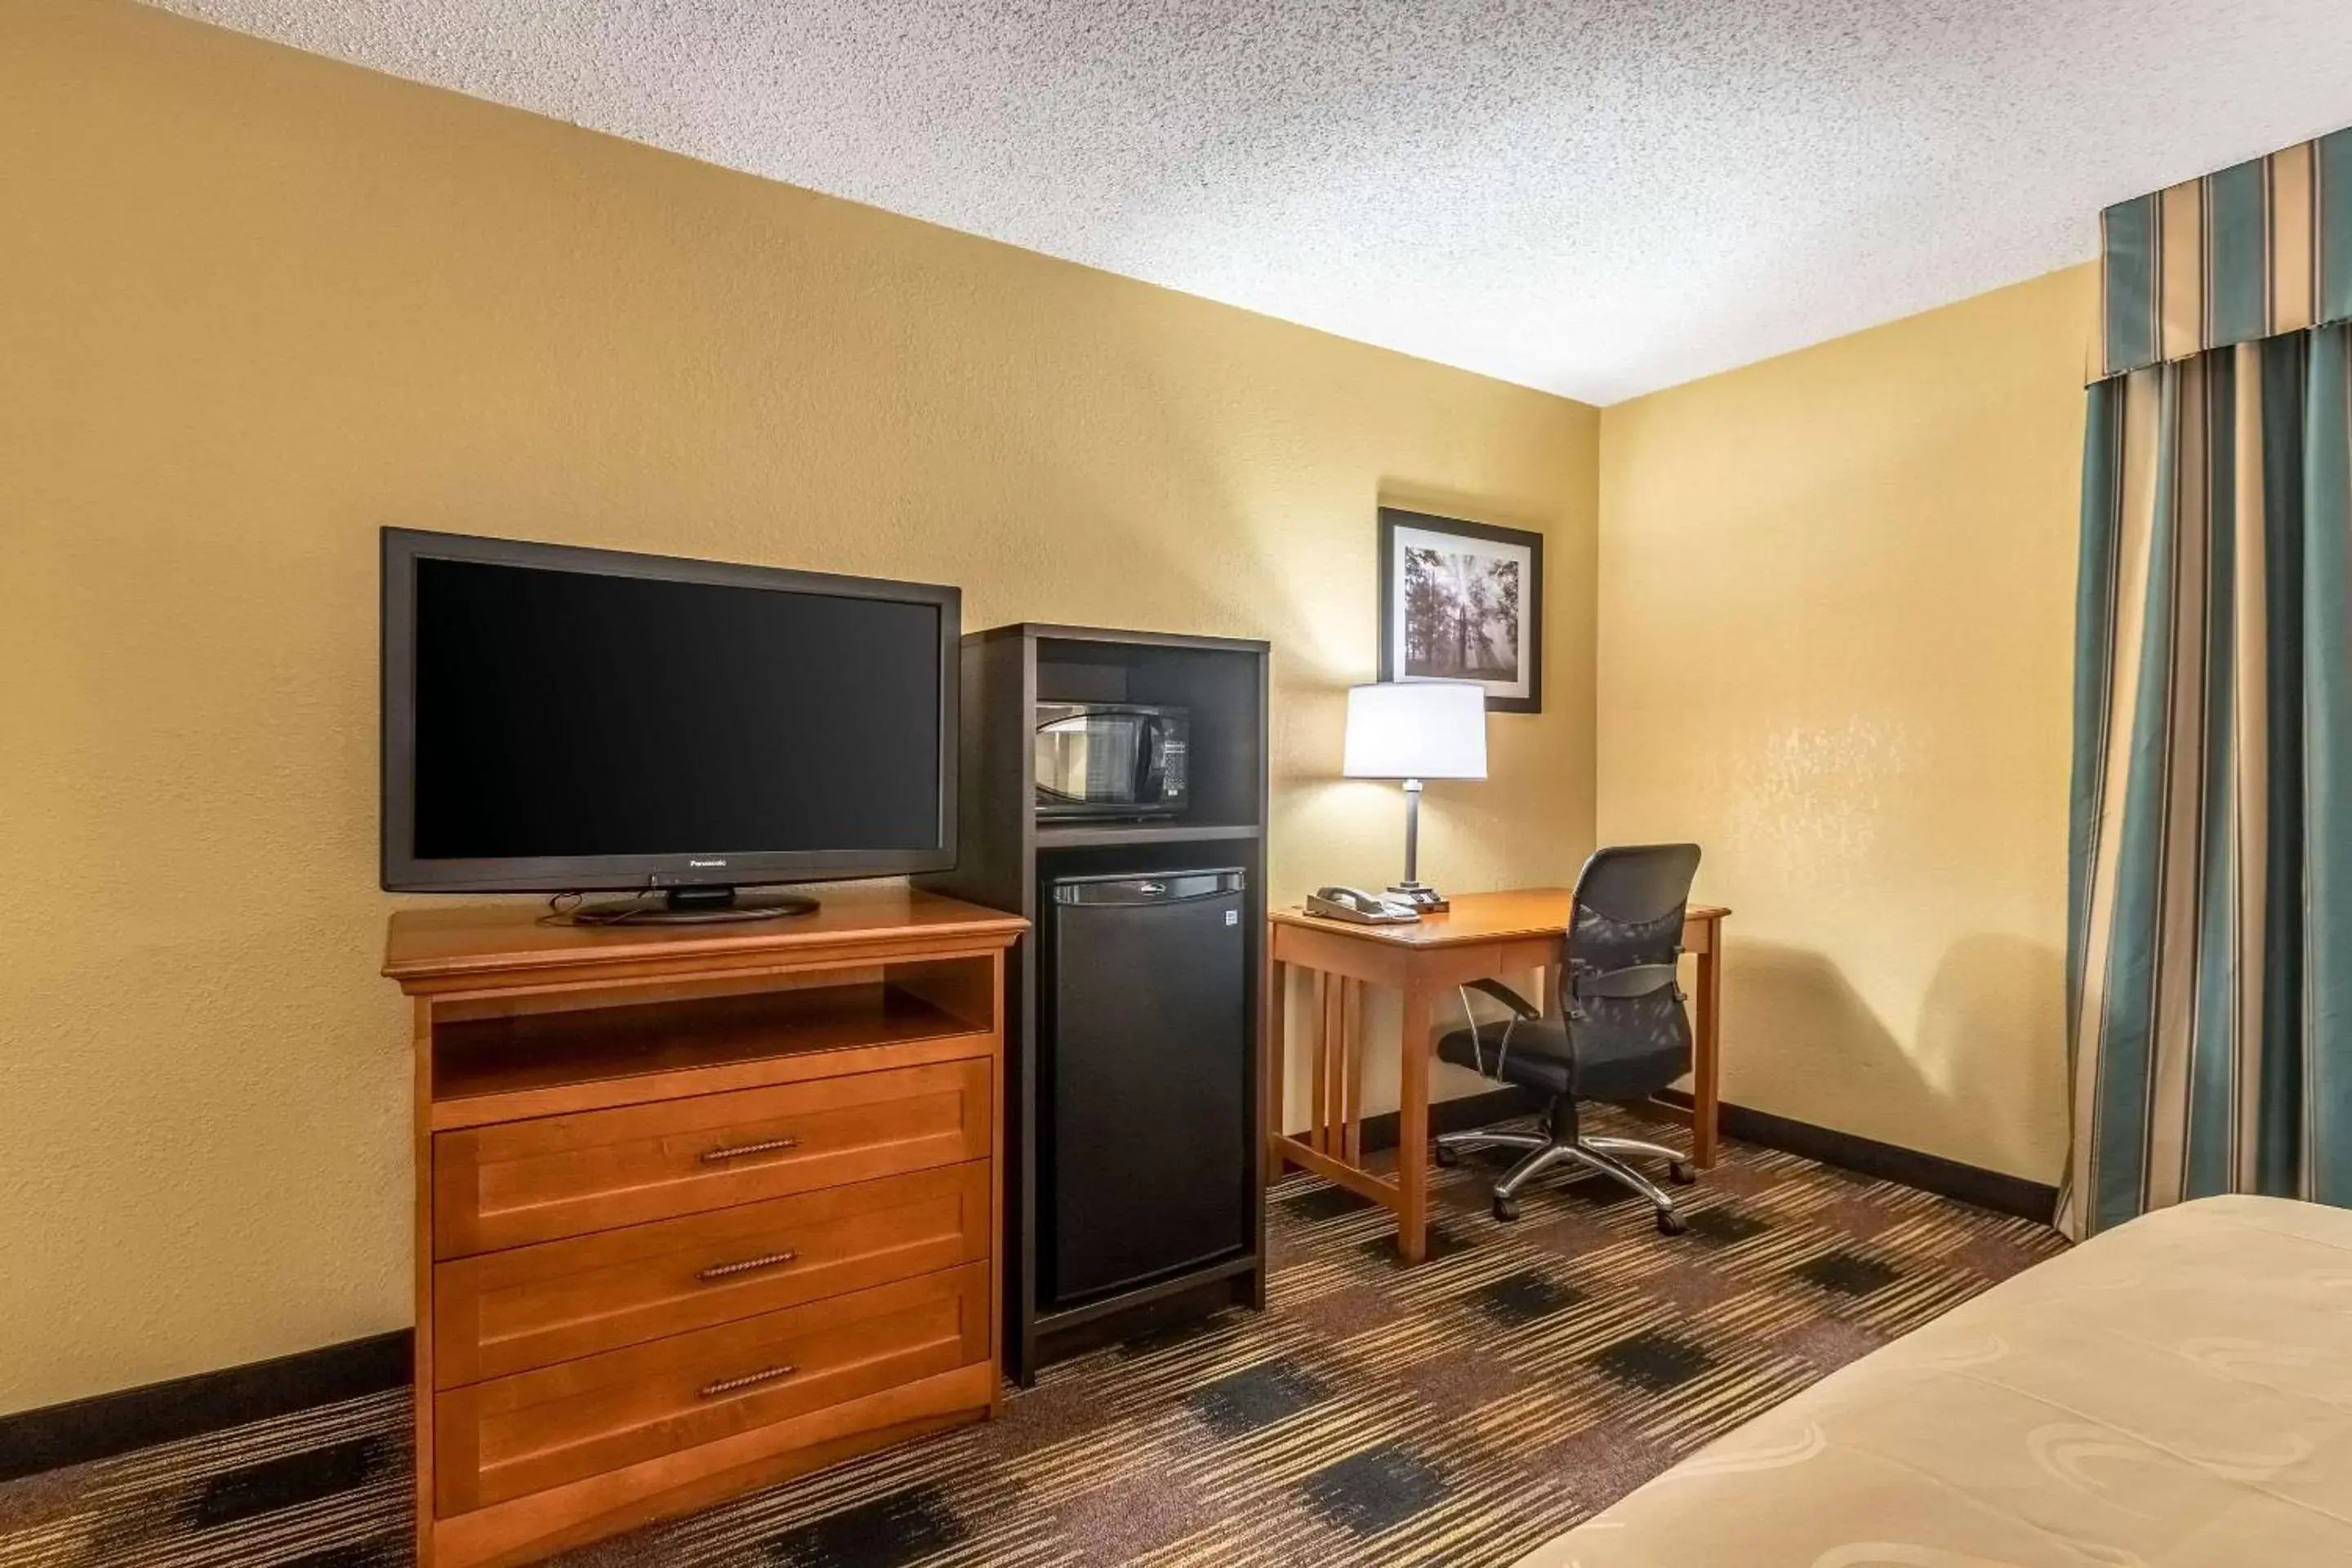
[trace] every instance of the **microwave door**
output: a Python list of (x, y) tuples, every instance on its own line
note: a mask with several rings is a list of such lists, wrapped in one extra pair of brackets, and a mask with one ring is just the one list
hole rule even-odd
[(1037, 727), (1036, 737), (1036, 787), (1041, 803), (1080, 809), (1132, 808), (1136, 798), (1135, 758), (1142, 752), (1141, 715), (1094, 712), (1058, 717)]

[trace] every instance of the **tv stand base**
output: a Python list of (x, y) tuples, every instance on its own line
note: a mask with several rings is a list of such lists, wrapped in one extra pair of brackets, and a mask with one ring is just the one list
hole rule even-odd
[(749, 922), (810, 914), (819, 908), (818, 900), (805, 895), (774, 890), (741, 895), (734, 887), (698, 887), (670, 888), (659, 902), (638, 899), (581, 906), (567, 912), (568, 923), (579, 925), (667, 925)]

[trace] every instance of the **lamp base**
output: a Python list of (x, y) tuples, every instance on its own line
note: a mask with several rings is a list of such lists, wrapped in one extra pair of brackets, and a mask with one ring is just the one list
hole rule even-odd
[(1446, 911), (1450, 907), (1449, 901), (1433, 888), (1415, 880), (1409, 879), (1390, 886), (1385, 891), (1388, 897), (1408, 903), (1423, 913)]

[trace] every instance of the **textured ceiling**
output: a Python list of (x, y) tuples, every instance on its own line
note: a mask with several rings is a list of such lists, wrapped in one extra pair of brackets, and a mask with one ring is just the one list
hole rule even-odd
[(1527, 384), (1603, 404), (2018, 280), (2092, 255), (2100, 205), (2352, 121), (2352, 2), (2329, 0), (160, 0), (169, 9), (372, 67)]

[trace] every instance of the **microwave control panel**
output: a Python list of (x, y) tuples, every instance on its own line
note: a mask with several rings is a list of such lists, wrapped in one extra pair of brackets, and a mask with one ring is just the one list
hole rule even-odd
[(1186, 742), (1171, 738), (1164, 744), (1162, 762), (1164, 784), (1163, 799), (1183, 799), (1187, 794), (1188, 745)]

